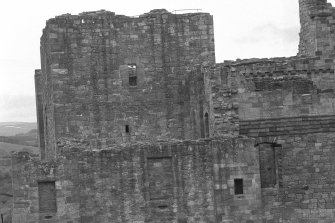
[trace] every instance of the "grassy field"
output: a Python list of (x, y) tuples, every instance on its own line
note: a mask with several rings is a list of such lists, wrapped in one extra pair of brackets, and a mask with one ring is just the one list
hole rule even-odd
[(26, 151), (34, 154), (38, 154), (39, 152), (38, 148), (36, 147), (22, 145), (12, 144), (8, 143), (0, 142), (0, 157), (2, 156), (6, 156), (10, 155), (11, 152)]

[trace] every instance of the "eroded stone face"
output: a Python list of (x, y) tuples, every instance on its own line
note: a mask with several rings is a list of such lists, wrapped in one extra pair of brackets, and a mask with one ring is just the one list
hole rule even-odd
[(91, 13), (84, 13), (77, 16), (65, 15), (57, 17), (48, 21), (41, 40), (42, 74), (37, 76), (38, 83), (37, 88), (43, 97), (38, 98), (41, 129), (45, 129), (44, 136), (46, 144), (46, 157), (54, 157), (55, 145), (55, 140), (60, 137), (72, 137), (88, 139), (92, 149), (105, 148), (113, 144), (142, 141), (153, 141), (173, 138), (180, 139), (194, 139), (201, 138), (204, 133), (204, 114), (209, 111), (209, 95), (205, 93), (204, 77), (199, 72), (194, 72), (194, 68), (203, 64), (211, 64), (215, 63), (214, 46), (213, 19), (208, 13), (175, 14), (158, 10), (140, 16), (136, 18), (123, 16), (104, 11)]
[(42, 69), (36, 71), (36, 92), (41, 152), (42, 160), (32, 159), (28, 154), (20, 153), (13, 156), (13, 189), (14, 199), (13, 222), (43, 222), (47, 219), (56, 222), (224, 222), (315, 222), (330, 223), (334, 221), (334, 155), (332, 151), (335, 137), (335, 95), (333, 25), (334, 9), (324, 0), (299, 0), (301, 27), (299, 52), (297, 57), (228, 61), (214, 65), (213, 18), (207, 13), (195, 13), (178, 15), (162, 10), (155, 10), (135, 18), (117, 15), (104, 11), (83, 13), (77, 16), (65, 15), (49, 20), (41, 38)]
[[(190, 141), (186, 142), (154, 144), (139, 144), (125, 147), (119, 146), (107, 150), (85, 151), (79, 150), (74, 147), (72, 142), (64, 143), (63, 150), (57, 160), (46, 162), (31, 158), (26, 154), (19, 154), (14, 157), (13, 162), (15, 167), (13, 171), (15, 188), (14, 192), (15, 208), (14, 219), (19, 219), (23, 216), (27, 216), (27, 222), (35, 222), (44, 221), (46, 217), (57, 222), (71, 221), (76, 222), (199, 222), (217, 222), (217, 219), (226, 219), (235, 218), (236, 206), (240, 206), (238, 219), (260, 219), (258, 210), (261, 204), (258, 153), (254, 146), (254, 140), (248, 139), (226, 139), (222, 140)], [(238, 178), (244, 180), (243, 194), (235, 195), (233, 181)], [(29, 202), (25, 202), (27, 194), (30, 194)], [(45, 200), (41, 201), (38, 194), (43, 196)], [(54, 209), (55, 199), (57, 203), (57, 210)], [(222, 195), (229, 197), (229, 201)]]

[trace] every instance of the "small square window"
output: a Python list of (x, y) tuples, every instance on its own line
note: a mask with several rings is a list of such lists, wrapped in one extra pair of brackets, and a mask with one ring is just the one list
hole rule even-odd
[(235, 195), (238, 195), (243, 194), (243, 179), (234, 179), (234, 185)]

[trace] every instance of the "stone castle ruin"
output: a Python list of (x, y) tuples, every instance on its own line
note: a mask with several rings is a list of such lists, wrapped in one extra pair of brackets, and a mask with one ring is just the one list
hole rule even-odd
[(39, 160), (23, 152), (13, 155), (13, 222), (20, 223), (46, 222), (85, 223), (131, 222), (136, 223), (229, 223), (277, 222), (332, 223), (335, 217), (335, 10), (326, 0), (299, 0), (301, 28), (298, 56), (285, 58), (257, 59), (215, 62), (213, 17), (207, 13), (174, 14), (164, 10), (154, 10), (137, 17), (129, 17), (106, 11), (88, 12), (77, 15), (67, 14), (48, 20), (41, 39), (41, 69), (35, 72), (38, 125), (41, 155)]

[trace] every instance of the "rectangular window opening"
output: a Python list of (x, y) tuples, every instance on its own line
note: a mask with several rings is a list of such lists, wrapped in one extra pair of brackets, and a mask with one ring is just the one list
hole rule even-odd
[(130, 130), (129, 125), (125, 125), (125, 131), (126, 133), (130, 133)]
[(57, 211), (56, 196), (56, 192), (55, 181), (48, 181), (46, 182), (38, 182), (38, 186), (39, 206), (39, 212), (42, 213), (56, 213)]
[(133, 77), (129, 77), (129, 85), (132, 86), (136, 86), (137, 84), (137, 77), (135, 76)]
[(258, 146), (259, 154), (260, 170), (261, 184), (261, 188), (268, 188), (275, 187), (277, 183), (277, 164), (276, 151), (275, 147), (278, 150), (280, 150), (280, 146), (269, 143), (264, 143), (259, 145)]
[(243, 179), (234, 179), (234, 183), (235, 195), (238, 195), (243, 194)]
[(128, 67), (129, 81), (129, 85), (132, 86), (136, 86), (137, 84), (137, 74), (136, 70), (137, 72), (136, 68), (137, 70), (136, 64), (129, 64)]
[[(147, 157), (147, 165), (149, 189), (149, 194), (150, 200), (163, 200), (167, 201), (173, 197), (173, 172), (172, 157), (168, 156), (163, 156), (159, 157)], [(164, 203), (160, 203), (158, 208), (163, 209), (169, 208), (168, 204)]]

